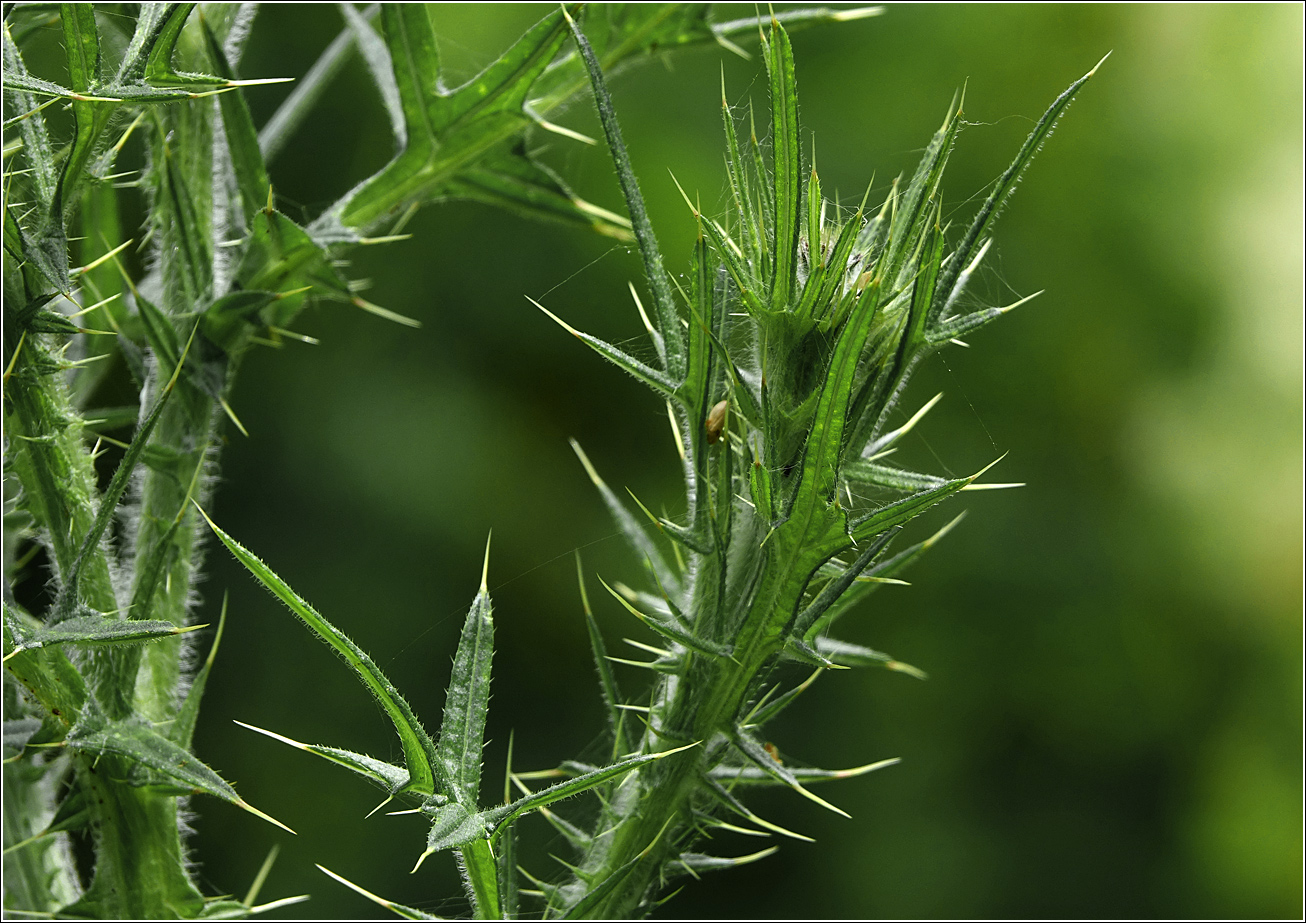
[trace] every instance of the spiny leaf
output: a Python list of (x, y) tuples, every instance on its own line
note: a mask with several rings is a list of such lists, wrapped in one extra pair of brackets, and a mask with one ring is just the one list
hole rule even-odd
[(567, 331), (587, 344), (600, 355), (665, 397), (673, 399), (676, 395), (676, 385), (663, 373), (652, 368), (617, 348), (595, 337), (575, 329), (527, 295), (528, 300)]
[(195, 504), (210, 527), (222, 542), (258, 581), (292, 610), (311, 631), (342, 655), (355, 674), (371, 691), (392, 721), (401, 741), (410, 778), (404, 789), (423, 794), (434, 794), (438, 771), (442, 786), (448, 785), (442, 771), (435, 768), (435, 746), (408, 704), (366, 653), (316, 611), (260, 560), (218, 527), (199, 506)]
[(583, 32), (563, 10), (588, 73), (600, 119), (618, 175), (618, 180), (631, 217), (632, 229), (643, 260), (646, 277), (651, 289), (665, 353), (663, 360), (667, 371), (673, 380), (680, 380), (684, 376), (687, 348), (666, 270), (623, 139), (601, 67)]
[(179, 627), (168, 621), (140, 621), (116, 618), (84, 609), (82, 613), (63, 620), (54, 625), (25, 628), (19, 627), (15, 634), (20, 642), (4, 656), (6, 660), (19, 652), (70, 643), (94, 645), (106, 645), (143, 642), (178, 635), (204, 626)]
[(948, 269), (939, 280), (936, 298), (950, 301), (964, 266), (968, 265), (975, 247), (1011, 195), (1021, 175), (1052, 130), (1057, 120), (1069, 105), (1078, 91), (1097, 71), (1106, 58), (1105, 56), (1094, 68), (1074, 83), (1056, 99), (1036, 124), (1012, 163), (1002, 175), (974, 219), (953, 256)]
[(437, 753), (450, 787), (449, 795), (459, 802), (474, 809), (478, 798), (484, 730), (488, 709), (494, 629), (491, 603), (486, 584), (488, 568), (489, 545), (488, 540), (481, 584), (464, 623), (449, 683)]
[(623, 729), (617, 706), (623, 701), (611, 669), (602, 636), (592, 612), (585, 587), (579, 551), (576, 555), (578, 585), (580, 589), (583, 610), (591, 645), (592, 652), (599, 678), (601, 694), (606, 708), (609, 726), (618, 753), (626, 753), (629, 748)]
[(150, 728), (131, 719), (111, 722), (85, 719), (64, 739), (70, 749), (96, 753), (113, 753), (140, 765), (156, 774), (197, 793), (209, 794), (231, 803), (289, 832), (294, 832), (283, 824), (251, 806), (238, 796), (233, 788), (211, 769), (187, 751)]
[(170, 738), (186, 749), (190, 750), (195, 726), (198, 720), (199, 708), (219, 647), (224, 629), (227, 610), (227, 596), (224, 592), (218, 625), (205, 660), (193, 679), (179, 708), (169, 733)]
[(577, 441), (571, 438), (570, 444), (599, 493), (625, 539), (639, 558), (648, 562), (656, 575), (659, 583), (674, 593), (680, 593), (680, 581), (677, 574), (668, 567), (659, 548), (643, 525), (633, 516), (599, 475)]
[(423, 911), (387, 900), (368, 891), (317, 863), (316, 867), (325, 874), (354, 891), (383, 907), (395, 913), (402, 918), (416, 920), (439, 920), (444, 919), (427, 913)]
[(526, 795), (510, 804), (485, 811), (483, 815), (492, 826), (494, 836), (513, 818), (590, 790), (603, 783), (621, 776), (642, 765), (653, 762), (699, 745), (695, 743), (655, 753), (631, 756), (612, 764), (557, 783), (539, 791)]
[(889, 655), (863, 646), (827, 637), (817, 637), (814, 645), (816, 650), (833, 661), (848, 666), (877, 666), (907, 674), (923, 680), (928, 676), (916, 667), (898, 661)]
[(409, 773), (404, 769), (363, 754), (323, 745), (307, 744), (255, 726), (236, 721), (238, 725), (352, 770), (377, 784), (392, 796), (403, 790), (409, 779)]
[(600, 583), (631, 613), (644, 624), (662, 636), (695, 652), (709, 658), (731, 658), (731, 652), (728, 646), (695, 636), (692, 632), (672, 619), (660, 619), (641, 612), (632, 605), (619, 593), (600, 578)]
[(770, 290), (770, 307), (778, 312), (788, 306), (796, 285), (796, 262), (800, 226), (801, 200), (799, 127), (792, 46), (785, 31), (773, 20), (770, 39), (763, 39), (764, 54), (769, 78), (773, 120), (775, 229), (773, 249), (775, 264)]
[(883, 551), (900, 530), (900, 526), (887, 530), (872, 541), (861, 551), (857, 559), (840, 574), (828, 582), (805, 609), (798, 615), (791, 629), (791, 634), (797, 639), (802, 639), (808, 629), (824, 612), (830, 608)]
[(700, 873), (734, 868), (759, 861), (772, 855), (780, 849), (777, 845), (748, 855), (730, 858), (712, 856), (699, 853), (683, 853), (667, 863), (666, 870), (669, 876), (682, 875), (689, 875), (697, 879)]
[(784, 766), (749, 733), (740, 728), (736, 730), (732, 740), (742, 753), (764, 772), (780, 782), (788, 786), (815, 803), (845, 817), (849, 816), (846, 812), (807, 791), (791, 768)]
[[(721, 765), (710, 770), (709, 777), (715, 781), (747, 786), (789, 784), (771, 773), (756, 766), (731, 766)], [(789, 767), (788, 772), (800, 782), (808, 783), (852, 778), (899, 763), (901, 758), (890, 758), (846, 770), (826, 770), (809, 768)]]

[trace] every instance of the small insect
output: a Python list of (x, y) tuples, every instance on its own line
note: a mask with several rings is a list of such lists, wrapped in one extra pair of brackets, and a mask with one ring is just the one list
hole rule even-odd
[(763, 744), (763, 748), (772, 759), (779, 765), (783, 765), (778, 749), (773, 743), (767, 742)]
[(705, 422), (706, 439), (709, 445), (715, 444), (720, 438), (724, 428), (726, 415), (729, 404), (728, 400), (720, 400), (710, 411)]

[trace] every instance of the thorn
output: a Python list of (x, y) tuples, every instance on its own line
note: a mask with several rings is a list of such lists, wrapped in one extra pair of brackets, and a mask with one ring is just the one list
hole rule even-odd
[(673, 407), (669, 399), (666, 403), (667, 411), (679, 459), (683, 462), (686, 460), (686, 455), (684, 443), (675, 416)]
[(701, 219), (702, 215), (700, 209), (695, 206), (688, 196), (676, 177), (668, 171), (674, 183), (688, 206), (695, 217)]
[(245, 437), (249, 439), (249, 434), (247, 430), (236, 415), (228, 403), (222, 396), (218, 398), (220, 405), (228, 417)]
[(233, 803), (239, 807), (260, 818), (284, 830), (295, 836), (295, 831), (276, 819), (257, 809), (250, 805), (238, 797)]
[(274, 844), (270, 850), (245, 896), (242, 902), (247, 908), (253, 905), (275, 862), (280, 850), (280, 844)]
[(991, 462), (974, 475), (968, 479), (972, 483), (993, 467), (1004, 459), (1009, 452), (1004, 452), (1004, 453), (992, 462)]
[(487, 537), (486, 547), (480, 586), (480, 592), (483, 596), (488, 594), (487, 583), (489, 556), (491, 539), (492, 539), (492, 529)]
[(1045, 290), (1040, 290), (1010, 305), (997, 309), (1002, 313), (1006, 313), (1028, 302), (1044, 293)]
[(406, 326), (414, 328), (421, 328), (421, 322), (389, 310), (372, 303), (358, 296), (354, 296), (351, 300), (354, 305), (368, 312), (387, 320)]
[(1109, 51), (1106, 55), (1105, 54), (1094, 67), (1086, 74), (1084, 80), (1092, 77), (1106, 60), (1110, 57), (1113, 51)]
[(133, 240), (129, 240), (123, 243), (84, 266), (72, 269), (69, 274), (71, 278), (76, 278), (96, 268), (115, 257), (123, 250), (132, 244)]
[(584, 134), (556, 124), (537, 116), (534, 121), (536, 125), (545, 130), (590, 146), (597, 145), (597, 140)]
[(578, 338), (580, 338), (580, 333), (556, 315), (551, 312), (537, 301), (529, 296), (524, 297), (567, 331)]

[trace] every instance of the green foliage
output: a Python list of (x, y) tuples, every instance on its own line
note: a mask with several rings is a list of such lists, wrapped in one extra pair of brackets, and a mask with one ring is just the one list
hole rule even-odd
[[(553, 11), (468, 83), (446, 87), (429, 10), (417, 3), (344, 10), (345, 30), (261, 133), (246, 101), (237, 73), (252, 6), (144, 3), (132, 19), (88, 4), (7, 7), (3, 34), (5, 127), (18, 135), (5, 149), (4, 380), (6, 517), (20, 537), (5, 544), (5, 838), (7, 911), (104, 917), (238, 917), (285, 904), (255, 905), (265, 868), (244, 901), (202, 896), (185, 861), (177, 797), (206, 793), (269, 820), (190, 749), (218, 641), (192, 678), (186, 655), (203, 537), (210, 530), (250, 573), (339, 655), (379, 703), (400, 738), (404, 764), (261, 732), (356, 772), (430, 821), (425, 858), (453, 850), (478, 918), (519, 916), (519, 892), (542, 899), (548, 916), (625, 917), (648, 912), (671, 879), (762, 860), (775, 848), (727, 859), (695, 851), (702, 834), (735, 813), (760, 834), (800, 836), (757, 817), (738, 797), (753, 785), (781, 785), (842, 814), (805, 786), (873, 771), (892, 759), (842, 771), (787, 767), (760, 732), (826, 669), (873, 665), (924, 676), (889, 655), (828, 636), (835, 619), (929, 548), (942, 534), (885, 557), (904, 525), (957, 492), (990, 485), (893, 468), (879, 461), (917, 420), (885, 433), (887, 417), (922, 358), (1010, 308), (956, 314), (953, 307), (988, 245), (989, 228), (1024, 169), (1087, 76), (1055, 101), (951, 251), (939, 183), (962, 119), (959, 105), (948, 115), (913, 176), (872, 216), (825, 202), (814, 169), (803, 161), (792, 48), (784, 26), (853, 18), (872, 11), (809, 11), (772, 18), (768, 32), (751, 20), (713, 24), (702, 5), (595, 7), (579, 27), (579, 6)], [(309, 303), (338, 302), (407, 322), (358, 296), (341, 258), (351, 247), (394, 239), (416, 207), (455, 198), (480, 202), (636, 242), (654, 306), (647, 324), (654, 361), (558, 323), (668, 401), (684, 468), (686, 515), (675, 519), (631, 512), (574, 447), (648, 574), (643, 590), (604, 586), (658, 638), (651, 663), (611, 659), (581, 589), (612, 740), (606, 765), (564, 763), (544, 789), (508, 770), (522, 797), (486, 807), (479, 792), (495, 630), (485, 568), (456, 651), (437, 740), (374, 661), (275, 573), (204, 514), (226, 421), (243, 430), (228, 400), (242, 359), (253, 346), (278, 345)], [(741, 146), (733, 112), (724, 107), (732, 215), (718, 222), (690, 206), (700, 231), (683, 286), (666, 271), (603, 75), (665, 49), (756, 34), (767, 70), (772, 114), (769, 157), (753, 131)], [(390, 117), (396, 152), (386, 165), (304, 224), (279, 211), (267, 167), (353, 46), (368, 65)], [(528, 151), (531, 131), (560, 131), (544, 115), (591, 85), (630, 220), (583, 201)], [(567, 882), (521, 889), (516, 861), (516, 821), (533, 812), (549, 818), (580, 853)], [(67, 86), (32, 75), (23, 40), (56, 20), (63, 34)], [(144, 193), (146, 268), (132, 270), (120, 219), (130, 188)], [(53, 598), (20, 604), (11, 589), (43, 551)], [(624, 698), (609, 663), (648, 667), (655, 681), (644, 705)], [(549, 806), (592, 791), (601, 805), (589, 831), (551, 812)], [(66, 845), (69, 832), (90, 836), (95, 864), (79, 871)], [(145, 152), (134, 183), (115, 182), (130, 138)], [(135, 406), (107, 403), (113, 378), (135, 386)], [(429, 918), (327, 873), (406, 918)], [(107, 480), (96, 467), (107, 442), (123, 453)], [(818, 671), (785, 690), (789, 661)], [(70, 118), (46, 122), (46, 105), (64, 105)], [(127, 442), (104, 434), (136, 424)]]

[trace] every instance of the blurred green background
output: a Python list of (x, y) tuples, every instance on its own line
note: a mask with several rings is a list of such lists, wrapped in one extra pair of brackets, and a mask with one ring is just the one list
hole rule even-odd
[[(898, 587), (879, 592), (846, 634), (929, 671), (927, 683), (881, 671), (828, 676), (770, 734), (789, 761), (839, 768), (897, 755), (903, 764), (822, 792), (854, 815), (846, 821), (785, 792), (758, 799), (761, 814), (818, 842), (783, 842), (778, 858), (689, 884), (658, 917), (1299, 917), (1302, 912), (1302, 14), (1301, 6), (892, 6), (879, 18), (795, 33), (801, 112), (826, 189), (855, 202), (874, 173), (873, 200), (914, 163), (963, 82), (968, 121), (945, 182), (955, 224), (966, 220), (1049, 101), (1109, 50), (1112, 56), (1069, 111), (1003, 216), (977, 292), (996, 305), (1045, 288), (1046, 294), (923, 368), (903, 409), (945, 392), (903, 459), (938, 473), (970, 473), (1005, 452), (997, 479), (1029, 482), (1025, 490), (971, 495), (940, 510), (919, 534), (967, 508), (970, 517)], [(602, 717), (576, 590), (573, 551), (608, 581), (639, 578), (566, 440), (575, 436), (612, 484), (675, 512), (678, 471), (662, 405), (529, 306), (530, 294), (579, 328), (622, 342), (641, 334), (625, 283), (640, 276), (636, 256), (604, 238), (457, 203), (422, 211), (408, 241), (355, 253), (351, 275), (373, 280), (369, 299), (423, 321), (417, 332), (337, 307), (314, 311), (297, 326), (323, 342), (251, 355), (232, 401), (252, 437), (231, 436), (212, 514), (369, 651), (434, 727), (462, 615), (476, 588), (486, 532), (494, 531), (491, 576), (499, 638), (486, 762), (487, 793), (499, 784), (510, 731), (520, 769), (596, 752)], [(294, 839), (216, 802), (198, 801), (196, 852), (208, 889), (242, 895), (271, 844), (284, 847), (263, 899), (310, 891), (314, 900), (285, 912), (328, 917), (370, 916), (377, 909), (314, 871), (319, 862), (384, 896), (442, 914), (465, 912), (452, 862), (441, 854), (410, 875), (426, 833), (417, 817), (371, 817), (377, 792), (349, 774), (233, 725), (233, 718), (299, 738), (399, 758), (387, 721), (349, 672), (222, 552), (212, 549), (201, 621), (214, 621), (224, 591), (231, 614), (197, 738), (198, 751), (250, 800), (300, 831)], [(759, 63), (702, 48), (632, 69), (615, 82), (615, 100), (669, 264), (683, 270), (695, 228), (667, 171), (713, 210), (724, 202), (719, 72), (733, 102), (766, 104)], [(271, 171), (283, 209), (310, 218), (391, 155), (381, 104), (356, 60)], [(334, 7), (269, 3), (259, 14), (241, 76), (299, 76), (342, 25)], [(438, 7), (450, 85), (474, 73), (549, 8), (543, 5)], [(544, 157), (588, 200), (621, 208), (605, 150), (537, 135)], [(542, 819), (527, 823), (526, 868), (548, 878), (569, 853)], [(611, 599), (597, 612), (612, 646), (637, 630)], [(597, 136), (593, 107), (584, 98), (554, 121)], [(267, 119), (286, 90), (251, 90), (256, 119)], [(726, 837), (711, 845), (725, 855), (754, 851), (758, 841)]]

